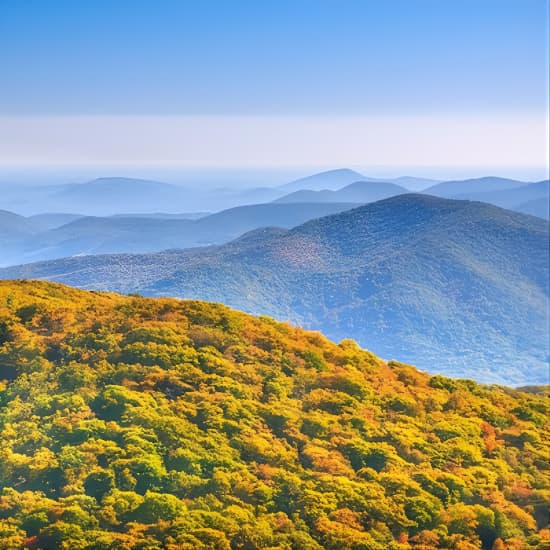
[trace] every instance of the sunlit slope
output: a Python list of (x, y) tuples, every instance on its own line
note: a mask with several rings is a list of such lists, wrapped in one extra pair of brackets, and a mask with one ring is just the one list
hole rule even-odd
[(549, 479), (546, 442), (548, 404), (544, 396), (424, 374), (411, 367), (395, 363), (387, 364), (349, 340), (335, 345), (319, 334), (240, 313), (218, 304), (79, 291), (53, 283), (0, 281), (0, 378), (5, 379), (0, 396), (0, 541), (1, 548), (86, 549), (109, 548), (234, 549), (405, 549), (544, 548)]

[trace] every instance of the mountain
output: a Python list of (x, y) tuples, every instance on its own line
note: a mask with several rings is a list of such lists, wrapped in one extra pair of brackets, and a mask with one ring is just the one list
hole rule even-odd
[(110, 177), (106, 178), (99, 178), (86, 183), (67, 185), (50, 197), (61, 208), (65, 210), (82, 212), (88, 215), (107, 215), (148, 210), (164, 211), (168, 212), (181, 211), (185, 209), (185, 189), (174, 185), (155, 181), (118, 177)]
[[(193, 180), (189, 175), (185, 180), (185, 185), (175, 185), (152, 180), (122, 177), (104, 177), (81, 183), (38, 185), (12, 185), (5, 183), (1, 184), (2, 198), (2, 208), (28, 216), (44, 214), (46, 212), (77, 212), (82, 215), (101, 217), (116, 215), (127, 215), (135, 217), (150, 217), (153, 213), (174, 214), (178, 215), (182, 212), (214, 212), (239, 206), (270, 202), (288, 193), (284, 188), (275, 186), (246, 186), (231, 174), (218, 174), (220, 186), (212, 187), (213, 181), (205, 180), (199, 171)], [(312, 176), (303, 180), (310, 186), (314, 180), (325, 184), (330, 187), (330, 181), (338, 188), (363, 178), (359, 173), (348, 170), (341, 170)], [(225, 186), (224, 177), (230, 178)], [(141, 212), (146, 216), (134, 216)]]
[(337, 169), (318, 173), (313, 175), (298, 179), (278, 187), (278, 189), (287, 194), (295, 191), (308, 190), (335, 190), (360, 180), (364, 180), (365, 176), (353, 170), (347, 169)]
[[(401, 177), (394, 178), (388, 181), (402, 186), (412, 191), (422, 191), (439, 183), (441, 181), (427, 178), (416, 177), (410, 176), (399, 176)], [(377, 180), (380, 181), (386, 181), (384, 180)]]
[(419, 191), (439, 183), (439, 181), (431, 179), (408, 176), (403, 176), (395, 178), (377, 178), (367, 177), (354, 170), (346, 169), (337, 169), (323, 172), (299, 179), (283, 185), (276, 188), (276, 190), (289, 194), (298, 191), (314, 191), (337, 190), (357, 182), (362, 181), (381, 183), (395, 184), (410, 190)]
[(422, 369), (485, 381), (522, 385), (548, 381), (548, 224), (542, 220), (478, 202), (449, 200), (423, 195), (402, 195), (312, 221), (285, 232), (252, 233), (234, 242), (205, 249), (177, 251), (146, 255), (116, 255), (66, 259), (0, 270), (0, 278), (45, 278), (85, 288), (213, 300), (253, 313), (266, 314), (321, 331), (336, 340), (350, 336), (383, 357), (395, 358), (418, 365)]
[(478, 193), (513, 189), (524, 186), (526, 183), (520, 181), (497, 177), (483, 177), (471, 179), (447, 181), (439, 183), (433, 186), (426, 188), (423, 192), (427, 194), (447, 198), (466, 198), (466, 195), (470, 196), (471, 193)]
[(81, 214), (63, 213), (43, 213), (34, 215), (28, 217), (32, 222), (34, 226), (37, 230), (43, 231), (56, 228), (76, 220), (85, 216)]
[(530, 183), (526, 183), (500, 178), (480, 178), (475, 180), (468, 180), (461, 182), (446, 182), (430, 188), (425, 192), (438, 196), (487, 202), (501, 207), (539, 216), (548, 219), (548, 206), (550, 199), (549, 180)]
[(16, 237), (25, 236), (37, 231), (36, 225), (29, 219), (12, 212), (4, 210), (0, 210), (0, 235), (3, 239), (7, 239)]
[(160, 212), (177, 213), (194, 209), (195, 194), (185, 187), (155, 181), (121, 177), (105, 177), (82, 183), (73, 183), (49, 185), (23, 185), (12, 187), (2, 185), (2, 191), (8, 190), (2, 198), (4, 206), (25, 215), (35, 215), (47, 212), (76, 212), (82, 215), (104, 216), (138, 212)]
[(549, 405), (544, 394), (478, 385), (472, 381), (433, 377), (397, 362), (386, 363), (348, 339), (336, 345), (323, 337), (264, 317), (256, 318), (210, 303), (84, 292), (46, 282), (0, 282), (0, 453), (0, 530), (2, 548), (81, 549), (232, 549), (369, 550), (547, 548), (547, 499), (550, 489), (547, 455)]
[(7, 262), (3, 265), (9, 265), (10, 258), (22, 258), (19, 254), (21, 248), (21, 244), (34, 235), (39, 230), (35, 223), (29, 219), (9, 211), (4, 210), (0, 210), (0, 266), (4, 258)]
[(550, 218), (550, 205), (548, 200), (535, 199), (531, 199), (523, 203), (514, 206), (514, 210), (535, 216), (543, 218), (547, 220)]
[(256, 187), (258, 188), (246, 189), (238, 192), (232, 191), (228, 198), (233, 203), (232, 206), (255, 204), (273, 201), (285, 194), (285, 191), (278, 187)]
[(524, 203), (535, 200), (548, 204), (550, 195), (549, 190), (549, 180), (546, 180), (508, 189), (480, 192), (461, 195), (456, 198), (467, 198), (473, 200), (478, 200), (491, 203), (502, 207), (516, 210), (516, 208)]
[[(224, 175), (218, 175), (220, 185), (214, 188), (204, 183), (199, 172), (195, 176), (196, 180), (186, 178), (185, 186), (165, 183), (157, 181), (123, 177), (105, 177), (82, 183), (46, 185), (11, 185), (5, 182), (1, 185), (3, 209), (29, 216), (42, 215), (49, 212), (74, 212), (82, 216), (106, 217), (116, 215), (148, 218), (158, 214), (189, 218), (205, 212), (215, 212), (244, 205), (249, 205), (275, 201), (295, 192), (322, 191), (318, 196), (306, 193), (285, 199), (281, 202), (340, 201), (349, 202), (345, 197), (337, 199), (326, 194), (325, 191), (336, 191), (360, 181), (383, 186), (397, 185), (408, 190), (418, 191), (429, 188), (423, 192), (448, 198), (463, 198), (478, 200), (473, 193), (505, 190), (527, 185), (522, 182), (493, 177), (441, 183), (431, 179), (406, 176), (389, 179), (367, 177), (351, 169), (339, 169), (319, 173), (279, 186), (254, 186), (248, 187), (226, 174), (229, 180), (224, 186)], [(351, 197), (352, 202), (365, 203), (365, 197)], [(395, 194), (395, 192), (377, 194), (378, 199)], [(493, 201), (488, 197), (479, 199), (502, 205), (497, 201)], [(182, 212), (192, 215), (180, 216)], [(521, 203), (531, 199), (524, 198)]]
[(338, 203), (336, 202), (357, 203), (363, 204), (410, 192), (403, 187), (390, 182), (368, 181), (357, 181), (336, 191), (327, 190), (317, 191), (303, 190), (294, 192), (286, 195), (274, 201), (276, 203), (286, 203), (305, 202), (310, 203), (317, 202)]
[(269, 203), (237, 207), (222, 211), (197, 221), (195, 225), (199, 228), (197, 232), (210, 235), (209, 242), (214, 242), (214, 236), (219, 235), (217, 242), (230, 239), (226, 236), (231, 232), (233, 238), (251, 230), (267, 226), (275, 226), (285, 228), (291, 228), (312, 219), (334, 213), (338, 213), (352, 208), (356, 205), (352, 203), (304, 203), (282, 204)]
[(313, 204), (263, 204), (237, 207), (195, 219), (183, 218), (179, 216), (162, 215), (134, 218), (122, 215), (109, 217), (81, 217), (67, 224), (48, 231), (21, 235), (9, 247), (3, 246), (0, 264), (6, 265), (71, 256), (123, 252), (151, 252), (174, 248), (201, 246), (229, 241), (248, 231), (267, 225), (289, 228), (314, 218), (352, 208), (355, 204), (347, 203)]

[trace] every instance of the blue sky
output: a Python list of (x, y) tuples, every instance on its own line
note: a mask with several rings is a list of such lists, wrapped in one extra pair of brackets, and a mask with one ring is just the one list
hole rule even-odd
[[(403, 121), (439, 117), (443, 121), (464, 119), (489, 120), (524, 119), (526, 128), (545, 123), (548, 115), (548, 1), (542, 0), (129, 0), (0, 0), (0, 117), (161, 116), (189, 116), (250, 117), (289, 117), (295, 120), (327, 118), (361, 118), (363, 126), (350, 134), (358, 137), (368, 117), (403, 117)], [(539, 129), (532, 139), (543, 140)], [(198, 162), (190, 157), (182, 162)], [(265, 132), (275, 131), (267, 124)]]
[(0, 91), (0, 109), (5, 113), (191, 113), (210, 114), (397, 113), (514, 111), (544, 113), (547, 97), (547, 2), (541, 0), (99, 0), (0, 0), (0, 46), (3, 81)]

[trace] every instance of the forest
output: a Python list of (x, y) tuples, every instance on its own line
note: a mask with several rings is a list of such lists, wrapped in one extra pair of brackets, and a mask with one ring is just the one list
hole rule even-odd
[(335, 344), (321, 335), (264, 317), (254, 317), (215, 303), (84, 291), (41, 281), (0, 281), (0, 549), (65, 550), (195, 550), (433, 550), (521, 550), (550, 548), (547, 504), (550, 498), (548, 401), (544, 388), (515, 389), (426, 374), (406, 364), (384, 361), (347, 339)]

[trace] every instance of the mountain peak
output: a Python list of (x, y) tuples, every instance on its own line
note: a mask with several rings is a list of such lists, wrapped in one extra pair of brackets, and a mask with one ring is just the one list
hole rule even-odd
[(278, 188), (288, 192), (303, 190), (322, 190), (326, 189), (333, 190), (339, 189), (351, 183), (365, 178), (365, 176), (353, 170), (346, 168), (339, 168), (318, 173), (302, 178), (296, 180), (281, 186)]

